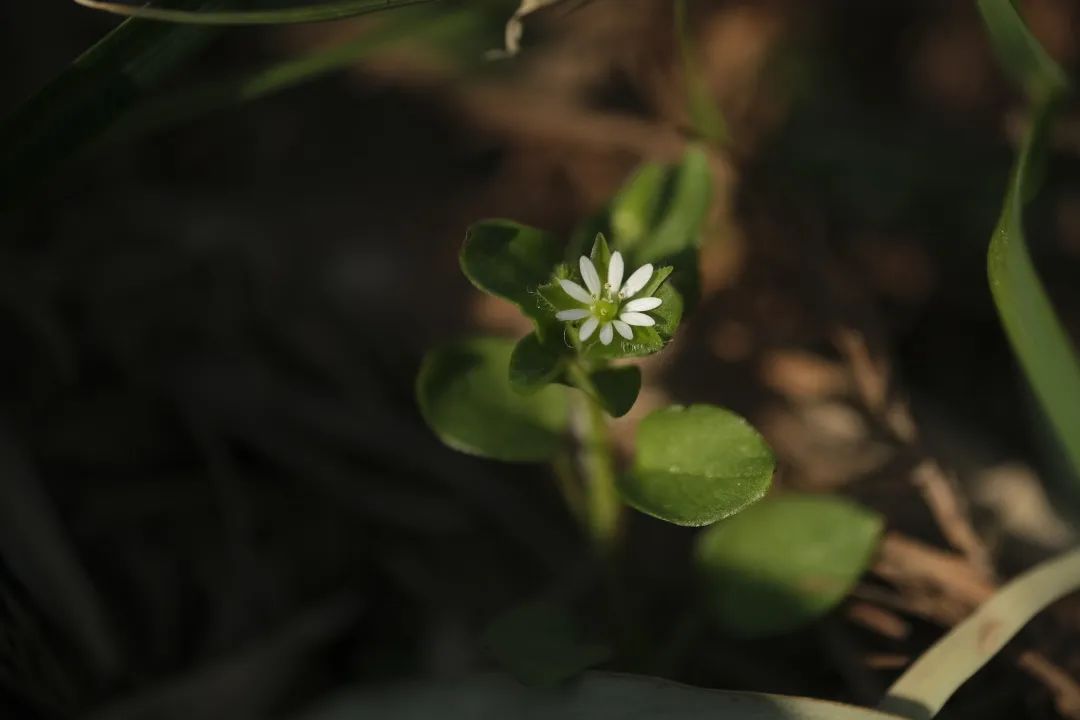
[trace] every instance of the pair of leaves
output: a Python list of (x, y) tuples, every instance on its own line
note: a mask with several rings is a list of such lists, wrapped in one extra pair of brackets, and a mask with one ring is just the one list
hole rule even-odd
[[(673, 407), (654, 412), (640, 423), (634, 468), (619, 480), (618, 488), (625, 502), (641, 511), (671, 523), (687, 526), (706, 526), (736, 513), (762, 498), (770, 485), (775, 462), (766, 442), (742, 417), (721, 408), (699, 404), (689, 408)], [(443, 442), (459, 451), (505, 461), (537, 462), (552, 459), (560, 449), (568, 419), (569, 389), (554, 383), (526, 395), (514, 390), (506, 375), (516, 349), (509, 340), (480, 339), (455, 344), (430, 352), (422, 364), (417, 382), (417, 395), (423, 416)], [(596, 399), (609, 404), (612, 415), (629, 408), (641, 384), (637, 367), (600, 369), (578, 385), (590, 388)]]

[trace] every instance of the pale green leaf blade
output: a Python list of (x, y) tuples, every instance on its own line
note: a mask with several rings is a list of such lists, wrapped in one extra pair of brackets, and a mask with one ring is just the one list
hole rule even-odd
[(623, 720), (896, 720), (893, 716), (869, 709), (814, 699), (757, 693), (699, 689), (655, 678), (589, 672), (579, 681), (557, 688), (527, 688), (509, 676), (485, 675), (457, 681), (407, 683), (394, 687), (359, 689), (341, 694), (302, 716), (304, 720), (429, 720), (434, 717), (440, 720), (598, 720), (609, 718)]
[(511, 462), (538, 462), (551, 459), (561, 447), (568, 417), (567, 388), (552, 385), (526, 397), (511, 388), (508, 377), (509, 364), (514, 342), (501, 339), (474, 339), (439, 348), (428, 353), (421, 366), (416, 387), (419, 406), (426, 421), (445, 444), (459, 451)]
[(919, 658), (890, 688), (880, 707), (884, 711), (912, 720), (927, 720), (937, 714), (961, 685), (991, 659), (1041, 610), (1063, 597), (1080, 589), (1080, 549), (1075, 549), (1035, 567), (1006, 584), (970, 616), (954, 628)]
[(619, 480), (619, 490), (625, 501), (638, 510), (675, 524), (689, 526), (709, 525), (738, 512), (762, 498), (770, 486), (775, 464), (772, 452), (762, 437), (743, 418), (725, 409), (708, 405), (695, 405), (690, 407), (673, 406), (653, 413), (643, 420), (638, 429), (635, 460), (632, 471)]
[(790, 632), (831, 610), (846, 596), (872, 558), (882, 529), (881, 517), (851, 502), (831, 496), (785, 495), (764, 500), (706, 530), (698, 536), (695, 553), (697, 566), (704, 585), (707, 610), (723, 629), (733, 634), (750, 637)]
[(280, 7), (281, 3), (255, 3), (263, 7), (252, 7), (241, 10), (231, 9), (190, 9), (185, 3), (174, 0), (167, 2), (126, 2), (110, 0), (75, 0), (78, 4), (91, 8), (130, 17), (169, 23), (212, 25), (246, 25), (302, 23), (343, 19), (354, 16), (428, 2), (434, 0), (333, 0), (316, 4), (296, 2)]

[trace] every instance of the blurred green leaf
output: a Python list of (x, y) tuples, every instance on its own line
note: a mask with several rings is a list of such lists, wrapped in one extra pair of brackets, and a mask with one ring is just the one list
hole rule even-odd
[(543, 342), (536, 333), (532, 333), (521, 339), (514, 348), (509, 365), (509, 382), (516, 391), (523, 393), (531, 393), (556, 380), (562, 371), (565, 359), (570, 349), (566, 345), (561, 335), (551, 331)]
[[(176, 26), (130, 19), (121, 24), (74, 61), (71, 66), (0, 123), (0, 206), (12, 206), (53, 173), (61, 163), (98, 136), (126, 111), (147, 97), (172, 71), (199, 52), (215, 35), (216, 31), (205, 28)], [(227, 2), (192, 1), (185, 4), (190, 7), (221, 7)]]
[(487, 338), (464, 341), (428, 352), (421, 366), (416, 387), (419, 406), (426, 421), (445, 444), (462, 452), (513, 462), (543, 461), (551, 458), (562, 445), (568, 414), (566, 388), (551, 385), (526, 397), (512, 389), (507, 375), (514, 344), (509, 340)]
[(616, 248), (622, 250), (634, 264), (654, 262), (676, 255), (689, 248), (696, 248), (711, 197), (712, 183), (706, 156), (700, 148), (691, 147), (679, 165), (644, 164), (630, 179), (611, 202), (608, 220)]
[(1005, 70), (1036, 104), (1063, 95), (1068, 89), (1069, 84), (1065, 73), (1046, 52), (1024, 24), (1011, 0), (978, 0), (978, 6), (995, 52)]
[(621, 366), (601, 369), (588, 374), (589, 393), (611, 417), (621, 417), (631, 409), (640, 391), (642, 379), (640, 369), (636, 366)]
[(671, 283), (691, 306), (695, 304), (699, 293), (698, 254), (700, 239), (713, 195), (712, 178), (707, 156), (700, 147), (690, 147), (679, 165), (671, 166), (648, 164), (641, 167), (613, 200), (608, 211), (606, 222), (612, 233), (613, 247), (625, 253), (629, 265), (637, 266), (648, 262), (675, 267)]
[(508, 676), (486, 675), (459, 681), (417, 682), (391, 687), (362, 688), (339, 695), (302, 716), (306, 720), (418, 720), (432, 718), (443, 720), (511, 719), (546, 720), (599, 720), (605, 718), (633, 720), (896, 720), (894, 716), (864, 708), (821, 700), (759, 693), (699, 689), (649, 677), (590, 672), (569, 687), (549, 688), (527, 688)]
[(627, 252), (636, 248), (656, 222), (670, 172), (669, 167), (656, 163), (646, 163), (640, 167), (612, 201), (610, 213), (610, 222), (614, 237)]
[(988, 253), (988, 274), (992, 293), (1006, 333), (1034, 391), (1051, 422), (1076, 473), (1080, 473), (1080, 363), (1068, 334), (1057, 317), (1036, 272), (1028, 250), (1023, 227), (1023, 206), (1036, 192), (1038, 181), (1033, 169), (1043, 154), (1043, 146), (1055, 107), (1067, 89), (1064, 75), (1033, 38), (1008, 0), (980, 0), (979, 7), (1001, 61), (1011, 75), (1021, 82), (1029, 95), (1033, 110), (1032, 122), (1024, 138), (1014, 166), (1001, 215), (991, 240)]
[(106, 0), (73, 0), (78, 4), (91, 8), (121, 15), (149, 20), (173, 23), (211, 25), (287, 24), (333, 20), (433, 1), (429, 0), (337, 0), (315, 4), (300, 2), (285, 3), (279, 2), (262, 2), (264, 9), (252, 8), (241, 10), (191, 9), (182, 1), (139, 3), (118, 2)]
[(485, 643), (498, 663), (526, 685), (548, 687), (560, 684), (588, 668), (606, 661), (611, 655), (610, 650), (602, 645), (581, 642), (581, 631), (567, 610), (550, 603), (534, 602), (511, 609), (494, 620), (483, 635)]
[(475, 286), (485, 292), (508, 300), (516, 304), (531, 318), (545, 318), (536, 289), (550, 281), (553, 271), (562, 259), (562, 246), (551, 234), (507, 220), (484, 220), (469, 227), (460, 256), (460, 263), (463, 272)]
[(775, 465), (773, 454), (764, 440), (743, 418), (725, 409), (707, 405), (695, 405), (690, 407), (673, 406), (653, 413), (643, 420), (638, 429), (634, 466), (630, 473), (620, 478), (619, 490), (625, 500), (638, 510), (675, 524), (689, 526), (709, 525), (740, 511), (763, 497), (770, 485)]
[(785, 495), (765, 500), (701, 533), (697, 538), (696, 561), (705, 586), (707, 609), (722, 627), (734, 634), (751, 637), (789, 632), (821, 616), (842, 601), (872, 558), (883, 526), (880, 516), (848, 501), (830, 496)]
[[(699, 147), (691, 147), (686, 153), (681, 163), (670, 170), (667, 188), (661, 196), (662, 200), (654, 214), (650, 229), (629, 255), (638, 266), (647, 262), (664, 263), (687, 250), (697, 248), (712, 196), (712, 178), (706, 154)], [(655, 205), (654, 201), (641, 205), (642, 212)], [(620, 247), (621, 238), (616, 238), (616, 248)]]

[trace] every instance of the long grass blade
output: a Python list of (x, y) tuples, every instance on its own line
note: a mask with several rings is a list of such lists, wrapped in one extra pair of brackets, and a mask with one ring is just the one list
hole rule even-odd
[[(12, 114), (0, 122), (0, 208), (16, 205), (73, 154), (95, 139), (123, 113), (146, 98), (170, 73), (199, 52), (213, 38), (215, 31), (204, 28), (128, 20), (121, 24), (74, 61), (72, 65)], [(222, 2), (201, 2), (199, 7), (218, 7)]]
[(1053, 602), (1080, 588), (1080, 549), (1076, 549), (1037, 566), (1008, 583), (968, 618), (954, 628), (919, 658), (892, 686), (879, 706), (880, 710), (912, 720), (927, 720), (935, 716), (961, 685), (997, 654), (1012, 637), (1034, 616)]
[(431, 0), (340, 0), (312, 5), (303, 5), (273, 9), (227, 10), (195, 10), (178, 7), (163, 7), (152, 5), (138, 5), (106, 0), (75, 0), (75, 2), (86, 7), (135, 18), (184, 24), (211, 25), (248, 25), (289, 24), (338, 20), (363, 14), (435, 1)]
[(1026, 90), (1032, 110), (1032, 122), (1025, 136), (1013, 170), (1000, 219), (991, 240), (988, 253), (988, 276), (993, 296), (1006, 333), (1036, 396), (1050, 421), (1075, 472), (1080, 476), (1080, 363), (1068, 335), (1057, 316), (1032, 262), (1023, 229), (1023, 207), (1037, 190), (1037, 178), (1032, 169), (1039, 158), (1056, 108), (1069, 88), (1064, 74), (1031, 35), (1009, 0), (980, 0), (979, 7), (992, 42), (1006, 71)]

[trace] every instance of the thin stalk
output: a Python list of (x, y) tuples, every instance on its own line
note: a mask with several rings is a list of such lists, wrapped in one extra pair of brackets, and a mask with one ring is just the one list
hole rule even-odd
[(616, 488), (616, 472), (608, 424), (603, 410), (593, 397), (594, 393), (586, 371), (576, 366), (571, 369), (571, 377), (576, 386), (582, 390), (574, 420), (574, 429), (579, 445), (579, 462), (584, 480), (586, 504), (587, 529), (598, 552), (604, 556), (609, 556), (614, 547), (618, 531), (621, 507)]

